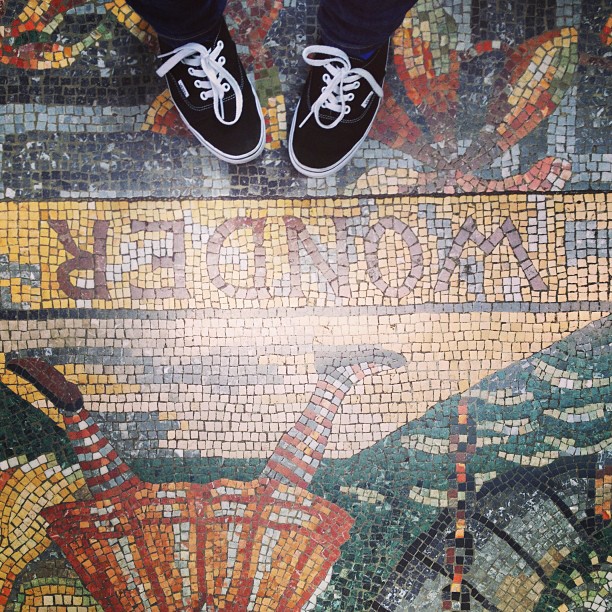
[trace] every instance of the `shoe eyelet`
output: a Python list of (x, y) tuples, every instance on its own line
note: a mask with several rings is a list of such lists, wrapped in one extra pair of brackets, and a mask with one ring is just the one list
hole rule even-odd
[(200, 93), (200, 96), (201, 100), (206, 101), (207, 99), (206, 94), (207, 93), (203, 91), (203, 92)]
[(348, 106), (346, 106), (344, 110), (344, 114), (346, 115), (350, 113), (351, 112), (351, 108)]
[(190, 67), (189, 69), (188, 67), (188, 74), (192, 76), (194, 76), (195, 72), (195, 69)]
[(224, 66), (226, 61), (224, 56), (222, 56), (218, 58), (217, 62), (219, 65)]
[(346, 100), (349, 101), (349, 102), (354, 100), (355, 96), (353, 93), (351, 93), (346, 96)]
[(228, 83), (224, 83), (222, 87), (224, 92), (228, 92), (230, 89), (230, 85)]
[(327, 84), (328, 83), (329, 83), (330, 78), (329, 74), (325, 73), (322, 78), (323, 82)]

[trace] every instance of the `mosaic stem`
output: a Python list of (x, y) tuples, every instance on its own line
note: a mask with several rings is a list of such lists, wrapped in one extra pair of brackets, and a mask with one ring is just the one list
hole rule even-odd
[(346, 358), (340, 362), (332, 359), (332, 365), (324, 370), (306, 407), (293, 427), (283, 435), (262, 473), (264, 477), (271, 478), (285, 484), (308, 488), (319, 466), (328, 442), (334, 418), (344, 398), (354, 385), (367, 376), (402, 365), (406, 362), (401, 355), (389, 351), (373, 350), (365, 354), (364, 360), (357, 363), (346, 363)]
[(37, 358), (25, 358), (13, 360), (7, 364), (7, 368), (31, 383), (62, 412), (68, 436), (88, 486), (94, 496), (118, 493), (127, 486), (139, 481), (127, 464), (122, 461), (108, 439), (104, 436), (83, 405), (83, 397), (76, 384), (70, 382), (57, 370), (45, 361)]

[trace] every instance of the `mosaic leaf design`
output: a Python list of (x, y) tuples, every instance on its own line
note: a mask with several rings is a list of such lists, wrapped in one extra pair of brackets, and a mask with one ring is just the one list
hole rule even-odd
[[(564, 474), (565, 461), (577, 462), (581, 472), (591, 483), (595, 483), (599, 448), (612, 448), (610, 436), (612, 413), (608, 408), (612, 399), (612, 319), (607, 317), (571, 335), (541, 352), (488, 377), (465, 392), (480, 441), (467, 467), (480, 500), (490, 499), (491, 512), (503, 506), (495, 491), (505, 490), (510, 497), (519, 485), (528, 493), (536, 482), (548, 483), (552, 475)], [(453, 522), (443, 521), (439, 511), (448, 505), (449, 475), (453, 475), (454, 467), (448, 434), (452, 418), (462, 397), (458, 395), (437, 404), (422, 417), (407, 424), (370, 448), (323, 471), (313, 485), (313, 490), (325, 491), (329, 499), (346, 508), (356, 517), (355, 532), (377, 534), (373, 543), (350, 539), (335, 567), (332, 585), (336, 592), (351, 593), (346, 609), (370, 609), (369, 601), (376, 595), (368, 586), (374, 574), (385, 581), (409, 547), (408, 542), (426, 548), (431, 544), (437, 552)], [(610, 486), (604, 486), (590, 499), (586, 494), (575, 502), (582, 512), (593, 512), (595, 505), (607, 508), (610, 500)], [(372, 490), (386, 500), (374, 505), (340, 493), (341, 487)], [(438, 574), (421, 565), (405, 570), (417, 582), (432, 579)], [(390, 580), (390, 597), (409, 593), (412, 586)], [(333, 597), (330, 591), (322, 596), (320, 611), (331, 609)], [(588, 522), (593, 530), (602, 529), (605, 516), (597, 516)], [(520, 581), (507, 585), (502, 597), (513, 601), (510, 589), (520, 588)], [(568, 479), (579, 474), (578, 467), (567, 464)], [(516, 514), (508, 513), (507, 520), (522, 525)], [(421, 605), (406, 609), (425, 610), (429, 604), (424, 600)], [(379, 526), (381, 513), (385, 515), (384, 528)], [(439, 536), (428, 537), (430, 526)], [(431, 594), (429, 582), (424, 594)], [(569, 484), (568, 495), (576, 490)], [(538, 585), (524, 585), (537, 590)], [(491, 583), (486, 578), (481, 586)], [(548, 366), (538, 365), (543, 360)]]
[[(431, 133), (429, 139), (388, 91), (370, 136), (393, 148), (401, 150), (427, 166), (436, 169), (435, 173), (401, 170), (373, 169), (358, 179), (357, 184), (348, 188), (347, 193), (361, 193), (372, 183), (373, 193), (425, 193), (442, 190), (446, 193), (462, 192), (560, 190), (571, 176), (571, 165), (563, 160), (552, 158), (542, 159), (526, 172), (497, 180), (482, 179), (473, 175), (474, 171), (492, 162), (530, 133), (555, 110), (571, 84), (579, 60), (576, 29), (568, 28), (547, 32), (530, 40), (514, 49), (498, 41), (483, 41), (461, 54), (456, 51), (456, 23), (434, 2), (425, 5), (420, 4), (408, 14), (402, 26), (394, 35), (394, 57), (397, 70), (408, 97), (425, 120)], [(460, 63), (490, 52), (502, 50), (509, 57), (495, 83), (485, 119), (485, 125), (464, 154), (454, 159), (447, 154), (455, 150), (454, 128), (459, 80)], [(431, 142), (442, 144), (441, 148), (433, 149)]]
[(402, 25), (393, 36), (395, 65), (408, 97), (419, 109), (432, 131), (434, 141), (438, 142), (448, 138), (449, 134), (454, 134), (453, 121), (456, 111), (460, 64), (458, 54), (456, 50), (457, 28), (455, 21), (436, 0), (426, 0), (417, 4), (407, 15)]
[[(465, 394), (474, 401), (480, 441), (472, 467), (475, 471), (503, 473), (510, 465), (545, 466), (563, 456), (584, 456), (593, 455), (612, 446), (610, 434), (611, 413), (606, 407), (612, 395), (612, 379), (609, 375), (612, 363), (611, 338), (612, 319), (607, 317), (546, 350), (487, 379)], [(447, 454), (445, 443), (436, 436), (431, 436), (430, 423), (449, 418), (455, 399), (438, 405), (426, 419), (413, 422), (406, 426), (402, 444), (410, 450), (410, 456), (434, 453), (440, 456)], [(590, 354), (596, 354), (597, 358), (589, 362), (576, 356), (576, 345), (587, 346)], [(441, 479), (436, 485), (431, 479), (428, 486), (435, 488), (445, 480)]]
[(509, 92), (506, 85), (499, 82), (493, 93), (497, 100), (489, 111), (489, 117), (492, 123), (498, 117), (501, 109), (507, 104), (511, 106), (510, 112), (506, 113), (496, 130), (504, 138), (499, 147), (505, 150), (517, 142), (530, 132), (545, 118), (555, 110), (571, 84), (578, 62), (578, 32), (573, 28), (565, 28), (556, 32), (549, 32), (520, 46), (517, 51), (510, 56), (503, 72), (510, 71), (508, 83), (511, 87)]
[(415, 191), (426, 192), (443, 190), (447, 195), (458, 192), (467, 193), (478, 192), (515, 191), (522, 192), (562, 190), (567, 181), (571, 176), (571, 162), (553, 157), (547, 157), (538, 161), (526, 172), (496, 180), (480, 178), (472, 174), (464, 174), (457, 170), (453, 183), (448, 179), (441, 185), (440, 176), (437, 172), (419, 172), (408, 168), (394, 169), (376, 167), (367, 171), (352, 185), (347, 188), (347, 193), (353, 195), (370, 193), (375, 194), (401, 194)]
[[(4, 32), (0, 34), (0, 62), (24, 69), (42, 70), (63, 68), (72, 64), (82, 52), (100, 40), (109, 38), (112, 36), (106, 19), (76, 43), (66, 45), (53, 40), (54, 36), (59, 39), (56, 33), (64, 20), (64, 13), (87, 2), (87, 0), (74, 0), (70, 2), (63, 0), (29, 0), (23, 11)], [(143, 43), (151, 45), (155, 38), (150, 26), (143, 20), (126, 4), (125, 0), (115, 0), (104, 5), (107, 11)]]
[[(479, 495), (484, 495), (488, 487), (501, 490), (500, 478), (517, 473), (516, 482), (528, 488), (538, 470), (549, 469), (551, 474), (562, 474), (563, 461), (571, 459), (595, 469), (596, 455), (572, 457), (572, 453), (589, 451), (608, 444), (612, 413), (605, 408), (612, 402), (612, 352), (612, 320), (608, 317), (571, 335), (542, 352), (488, 377), (465, 393), (470, 397), (470, 410), (482, 439), (497, 437), (496, 444), (479, 445), (469, 465)], [(460, 399), (456, 395), (435, 406), (420, 418), (409, 423), (372, 447), (348, 459), (323, 462), (310, 488), (313, 493), (345, 509), (355, 520), (354, 533), (372, 533), (372, 538), (351, 537), (342, 547), (342, 555), (334, 566), (330, 587), (317, 600), (316, 611), (334, 610), (335, 594), (342, 593), (345, 609), (370, 609), (369, 602), (402, 558), (407, 544), (434, 525), (447, 500), (448, 474), (453, 472), (453, 458), (444, 451), (448, 442), (449, 419)], [(212, 479), (250, 480), (262, 472), (263, 462), (204, 459), (166, 460), (144, 459), (136, 462), (139, 472), (148, 479), (179, 480), (193, 478), (206, 482)], [(580, 499), (581, 508), (590, 503), (608, 509), (610, 501), (610, 485), (603, 484), (593, 498)], [(574, 438), (574, 450), (567, 446), (564, 451), (549, 435), (561, 440)], [(429, 437), (420, 448), (410, 447), (418, 434)], [(596, 528), (603, 518), (603, 512), (589, 523)], [(569, 466), (568, 474), (576, 476), (582, 468)], [(585, 473), (594, 484), (596, 478), (595, 471)], [(564, 378), (574, 383), (550, 384)], [(540, 480), (543, 484), (550, 480), (547, 471)], [(557, 452), (557, 459), (548, 453)]]
[(612, 548), (612, 527), (607, 527), (599, 535), (596, 541), (585, 543), (568, 557), (553, 574), (546, 590), (543, 594), (535, 608), (535, 612), (545, 612), (549, 610), (557, 610), (565, 612), (572, 610), (609, 610), (612, 605), (612, 557), (609, 552)]
[(555, 110), (570, 86), (579, 60), (578, 51), (578, 34), (574, 27), (547, 32), (524, 43), (511, 52), (495, 83), (485, 120), (485, 125), (475, 142), (467, 150), (462, 162), (462, 167), (475, 169), (488, 163), (516, 144), (531, 132)]
[[(610, 530), (597, 521), (584, 521), (589, 512), (588, 483), (592, 473), (592, 464), (585, 458), (567, 460), (545, 469), (517, 468), (480, 486), (478, 493), (469, 499), (469, 489), (474, 480), (469, 474), (466, 479), (468, 486), (465, 508), (466, 523), (465, 536), (469, 535), (469, 562), (462, 567), (462, 599), (465, 609), (506, 610), (533, 610), (544, 593), (537, 610), (584, 610), (583, 606), (557, 607), (560, 603), (571, 603), (561, 588), (556, 606), (549, 605), (555, 600), (546, 594), (556, 590), (567, 572), (579, 577), (575, 563), (578, 559), (586, 584), (588, 574), (604, 568), (593, 567), (594, 547), (605, 554), (609, 549), (609, 542), (597, 542)], [(382, 610), (451, 609), (442, 607), (446, 589), (452, 576), (446, 566), (445, 541), (453, 524), (453, 511), (443, 508), (426, 533), (415, 539), (406, 549), (404, 555), (376, 600)], [(584, 602), (594, 601), (583, 589)], [(602, 612), (610, 607), (593, 607)], [(491, 566), (495, 567), (495, 576), (491, 576)], [(585, 550), (592, 555), (588, 560)]]
[(0, 606), (4, 605), (9, 597), (14, 580), (27, 563), (35, 558), (52, 543), (46, 532), (47, 524), (41, 515), (43, 509), (52, 505), (75, 500), (79, 491), (85, 485), (77, 466), (62, 469), (57, 463), (53, 455), (44, 455), (34, 460), (12, 468), (8, 466), (18, 463), (17, 459), (2, 463), (9, 470), (0, 477), (0, 553)]

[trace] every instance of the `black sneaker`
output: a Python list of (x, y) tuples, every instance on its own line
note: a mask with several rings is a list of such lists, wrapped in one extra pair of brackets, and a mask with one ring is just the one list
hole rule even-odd
[(205, 147), (222, 160), (236, 165), (253, 160), (262, 153), (265, 143), (265, 125), (261, 109), (255, 92), (248, 79), (224, 20), (214, 41), (210, 47), (198, 43), (190, 42), (168, 51), (161, 42), (162, 58), (168, 58), (157, 71), (158, 76), (166, 76), (173, 102), (187, 127)]
[(389, 45), (379, 48), (368, 60), (350, 58), (342, 51), (333, 47), (318, 45), (307, 47), (303, 52), (304, 60), (312, 66), (294, 115), (289, 137), (289, 153), (291, 161), (296, 169), (307, 176), (316, 178), (331, 175), (347, 164), (365, 139), (373, 122), (383, 95), (382, 85), (384, 81)]

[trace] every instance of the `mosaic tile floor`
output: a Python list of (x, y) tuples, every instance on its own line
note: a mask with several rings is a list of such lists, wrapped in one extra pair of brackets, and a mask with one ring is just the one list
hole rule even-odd
[(0, 611), (47, 611), (437, 611), (612, 610), (612, 103), (612, 6), (604, 0), (421, 0), (394, 36), (384, 105), (364, 147), (339, 175), (316, 181), (295, 173), (288, 160), (285, 134), (305, 72), (299, 53), (317, 37), (314, 0), (229, 0), (227, 18), (262, 104), (267, 126), (266, 152), (254, 163), (234, 168), (210, 156), (182, 127), (162, 82), (156, 78), (156, 35), (123, 1), (0, 0)]

